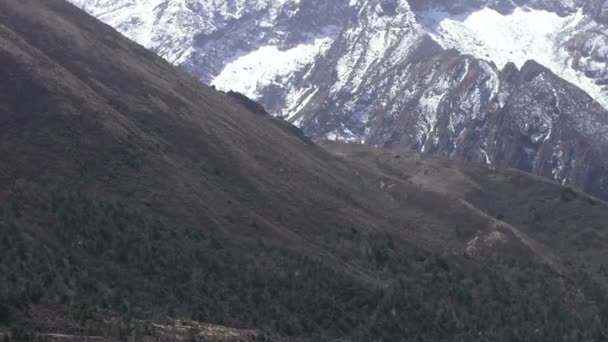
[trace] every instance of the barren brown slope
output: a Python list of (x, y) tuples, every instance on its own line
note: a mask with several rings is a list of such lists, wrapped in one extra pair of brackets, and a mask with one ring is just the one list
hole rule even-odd
[[(161, 324), (171, 317), (249, 329), (281, 339), (327, 340), (341, 338), (356, 340), (399, 339), (438, 340), (468, 340), (482, 335), (494, 340), (533, 336), (543, 339), (604, 336), (606, 302), (601, 288), (576, 276), (577, 266), (563, 274), (545, 266), (547, 258), (503, 230), (496, 246), (471, 254), (470, 242), (479, 236), (494, 236), (494, 222), (470, 209), (455, 196), (410, 182), (404, 175), (332, 155), (306, 139), (292, 126), (263, 114), (250, 112), (245, 100), (209, 89), (62, 0), (0, 0), (0, 244), (0, 332), (18, 340), (29, 338), (28, 332), (103, 335), (113, 338), (155, 335), (153, 322)], [(462, 186), (457, 181), (445, 186)]]
[[(582, 266), (593, 268), (597, 271), (606, 267), (608, 256), (605, 244), (608, 234), (608, 207), (605, 202), (562, 185), (512, 169), (502, 170), (436, 158), (408, 151), (379, 149), (356, 145), (350, 145), (322, 142), (323, 146), (330, 151), (384, 175), (387, 183), (385, 187), (391, 187), (397, 181), (403, 182), (406, 186), (418, 188), (420, 192), (432, 192), (463, 203), (467, 209), (485, 218), (491, 227), (515, 231), (513, 238), (524, 241), (525, 245), (547, 264), (553, 264), (559, 273), (567, 264), (574, 270)], [(462, 222), (455, 222), (458, 226)]]

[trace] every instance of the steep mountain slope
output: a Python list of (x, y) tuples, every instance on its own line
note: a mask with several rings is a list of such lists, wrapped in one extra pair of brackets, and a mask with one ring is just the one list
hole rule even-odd
[[(325, 137), (336, 140), (402, 147), (501, 166), (516, 167), (567, 184), (571, 184), (603, 198), (608, 198), (606, 156), (608, 89), (608, 34), (605, 1), (466, 0), (456, 1), (379, 0), (369, 1), (256, 1), (238, 0), (214, 2), (155, 0), (71, 0), (76, 4), (195, 76), (224, 90), (234, 90), (262, 103), (270, 112), (289, 118), (313, 138)], [(513, 64), (521, 70), (530, 59), (549, 69), (531, 92), (519, 84), (510, 84)], [(514, 87), (524, 92), (527, 107), (506, 106)], [(556, 109), (554, 103), (577, 103), (566, 110)], [(572, 84), (564, 93), (561, 78)], [(535, 101), (541, 96), (551, 96), (549, 101)], [(510, 130), (501, 126), (508, 118)], [(444, 48), (458, 50), (461, 56)], [(503, 140), (512, 141), (502, 147)]]
[[(287, 114), (294, 110), (302, 95), (298, 89), (290, 89), (296, 78), (302, 77), (313, 61), (330, 46), (338, 32), (351, 17), (345, 14), (353, 11), (345, 1), (330, 2), (314, 0), (299, 1), (293, 0), (272, 1), (264, 0), (198, 1), (134, 0), (79, 0), (72, 2), (119, 30), (132, 39), (157, 53), (172, 63), (180, 65), (205, 82), (210, 82), (214, 79), (220, 88), (238, 91), (256, 100), (265, 97), (264, 105), (276, 113)], [(253, 74), (243, 70), (258, 71)]]
[(285, 340), (469, 340), (482, 336), (487, 339), (602, 340), (608, 321), (604, 243), (608, 211), (604, 203), (558, 185), (513, 172), (504, 173), (471, 166), (462, 166), (414, 154), (339, 145), (317, 146), (294, 127), (261, 111), (258, 105), (237, 94), (212, 90), (63, 0), (1, 0), (0, 9), (0, 245), (0, 335), (20, 342), (40, 333), (51, 339), (69, 335), (95, 335), (109, 341), (184, 338), (199, 340), (238, 338)]

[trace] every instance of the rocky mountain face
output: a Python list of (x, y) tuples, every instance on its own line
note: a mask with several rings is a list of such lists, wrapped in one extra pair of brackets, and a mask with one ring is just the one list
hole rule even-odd
[(503, 167), (514, 167), (547, 177), (562, 184), (571, 184), (604, 198), (608, 198), (608, 29), (608, 2), (603, 0), (546, 1), (542, 0), (467, 0), (451, 1), (391, 0), (351, 1), (284, 0), (280, 1), (250, 0), (209, 1), (191, 0), (70, 0), (168, 60), (220, 89), (237, 91), (263, 104), (268, 111), (287, 118), (313, 137), (383, 146), (401, 147)]

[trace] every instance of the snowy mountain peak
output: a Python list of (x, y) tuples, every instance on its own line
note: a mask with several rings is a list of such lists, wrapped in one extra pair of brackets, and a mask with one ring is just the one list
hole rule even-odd
[[(239, 91), (254, 99), (277, 103), (266, 103), (271, 111), (293, 117), (297, 116), (302, 98), (310, 94), (310, 90), (293, 91), (299, 77), (334, 44), (339, 33), (352, 36), (358, 30), (376, 30), (376, 37), (370, 37), (370, 49), (365, 52), (382, 56), (389, 49), (394, 29), (419, 27), (419, 32), (426, 32), (445, 48), (452, 48), (479, 58), (491, 61), (501, 68), (509, 61), (521, 67), (525, 61), (532, 59), (546, 66), (561, 77), (580, 87), (604, 106), (608, 108), (608, 50), (608, 30), (593, 18), (601, 19), (607, 2), (599, 1), (582, 2), (578, 0), (549, 1), (531, 0), (520, 7), (509, 0), (420, 1), (416, 0), (335, 1), (330, 4), (314, 0), (108, 0), (70, 0), (76, 4), (173, 63), (184, 66), (207, 82), (213, 82), (218, 88)], [(339, 79), (334, 91), (343, 86), (346, 71), (338, 69)], [(281, 100), (268, 100), (267, 92), (280, 93)], [(374, 56), (367, 55), (360, 63), (372, 63)], [(349, 62), (345, 56), (339, 67), (348, 68)], [(402, 50), (410, 51), (412, 46), (406, 46)]]

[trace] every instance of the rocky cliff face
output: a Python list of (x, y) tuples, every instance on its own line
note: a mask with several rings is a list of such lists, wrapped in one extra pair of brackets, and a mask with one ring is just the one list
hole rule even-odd
[(265, 1), (241, 0), (217, 1), (181, 0), (70, 0), (175, 64), (221, 89), (238, 91), (260, 102), (271, 112), (285, 117), (302, 128), (309, 136), (387, 146), (401, 147), (504, 167), (514, 167), (550, 178), (563, 184), (572, 184), (608, 199), (608, 159), (605, 155), (608, 148), (608, 38), (606, 1), (486, 0), (430, 1), (408, 0), (332, 1), (300, 0)]

